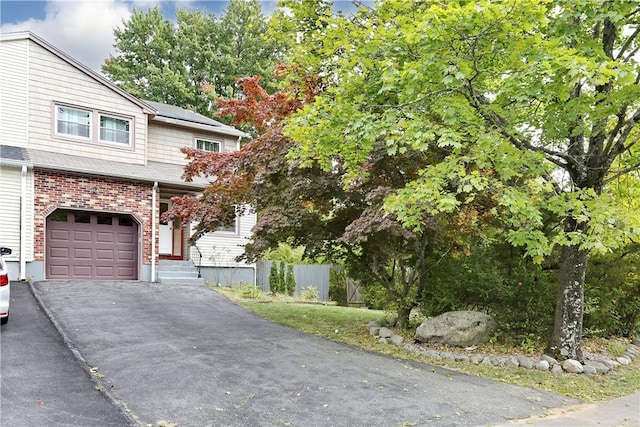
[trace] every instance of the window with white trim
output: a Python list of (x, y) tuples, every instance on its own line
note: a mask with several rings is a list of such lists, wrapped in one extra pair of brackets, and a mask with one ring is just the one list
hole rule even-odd
[(195, 141), (196, 143), (196, 148), (200, 150), (211, 152), (217, 152), (217, 153), (221, 152), (221, 142), (219, 141), (215, 141), (198, 138), (197, 137)]
[(129, 148), (133, 145), (133, 118), (114, 114), (106, 113), (93, 109), (87, 109), (58, 104), (54, 104), (55, 114), (55, 135), (62, 137), (71, 137), (89, 142), (102, 143)]
[(100, 141), (120, 143), (130, 145), (130, 134), (131, 120), (120, 118), (100, 114), (100, 135), (99, 137)]
[(58, 134), (69, 135), (89, 139), (91, 134), (91, 113), (90, 111), (61, 106), (56, 106), (56, 120), (57, 124), (56, 128)]

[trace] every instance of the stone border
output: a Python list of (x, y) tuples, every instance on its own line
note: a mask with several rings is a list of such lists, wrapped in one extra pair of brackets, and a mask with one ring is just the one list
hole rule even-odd
[(564, 373), (585, 374), (590, 375), (605, 374), (621, 365), (629, 365), (637, 356), (640, 349), (640, 338), (636, 338), (628, 346), (623, 355), (617, 357), (613, 360), (597, 354), (585, 353), (585, 361), (582, 363), (576, 360), (568, 359), (561, 362), (550, 356), (544, 355), (537, 357), (518, 355), (488, 355), (473, 352), (474, 348), (445, 351), (427, 348), (414, 344), (404, 343), (404, 338), (388, 329), (395, 326), (393, 319), (389, 322), (377, 320), (367, 323), (366, 328), (372, 337), (376, 338), (380, 344), (392, 344), (398, 346), (403, 345), (409, 351), (427, 356), (437, 361), (443, 360), (451, 362), (462, 362), (512, 368), (522, 368), (530, 370), (549, 371), (555, 376)]

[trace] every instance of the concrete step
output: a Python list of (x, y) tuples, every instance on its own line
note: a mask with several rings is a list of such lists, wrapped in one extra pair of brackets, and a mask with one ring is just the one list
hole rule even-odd
[(162, 272), (162, 271), (171, 272), (186, 272), (197, 271), (196, 267), (192, 265), (193, 266), (158, 266), (157, 271)]
[(190, 286), (204, 286), (205, 282), (203, 278), (168, 278), (158, 277), (158, 283), (163, 284), (183, 285)]
[(198, 278), (198, 273), (197, 269), (193, 269), (180, 271), (176, 270), (164, 270), (158, 269), (157, 273), (158, 277), (169, 278)]
[(188, 266), (193, 267), (193, 262), (189, 260), (159, 260), (158, 265), (161, 266)]

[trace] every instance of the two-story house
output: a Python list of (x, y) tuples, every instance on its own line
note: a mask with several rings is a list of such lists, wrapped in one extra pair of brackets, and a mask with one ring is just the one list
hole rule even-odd
[(203, 278), (218, 283), (255, 282), (254, 265), (235, 262), (235, 257), (241, 253), (256, 219), (253, 215), (238, 217), (234, 227), (210, 233), (197, 241), (197, 248), (189, 246), (191, 227), (187, 224), (160, 222), (160, 215), (169, 208), (171, 196), (200, 193), (208, 181), (185, 182), (181, 178), (186, 161), (179, 148), (187, 146), (213, 151), (239, 150), (241, 131), (186, 109), (138, 99), (30, 32), (0, 34), (0, 184), (2, 199), (0, 206), (0, 244), (14, 251), (6, 258), (12, 279), (108, 279), (157, 281), (159, 260), (192, 260), (203, 265)]

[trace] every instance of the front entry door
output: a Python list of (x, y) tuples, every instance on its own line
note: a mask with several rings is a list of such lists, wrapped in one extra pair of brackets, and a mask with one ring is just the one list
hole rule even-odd
[[(159, 228), (159, 252), (160, 258), (167, 259), (182, 259), (182, 245), (183, 241), (181, 224), (179, 219), (174, 219), (174, 220), (166, 222), (161, 221)], [(160, 215), (169, 210), (170, 202), (160, 202)]]

